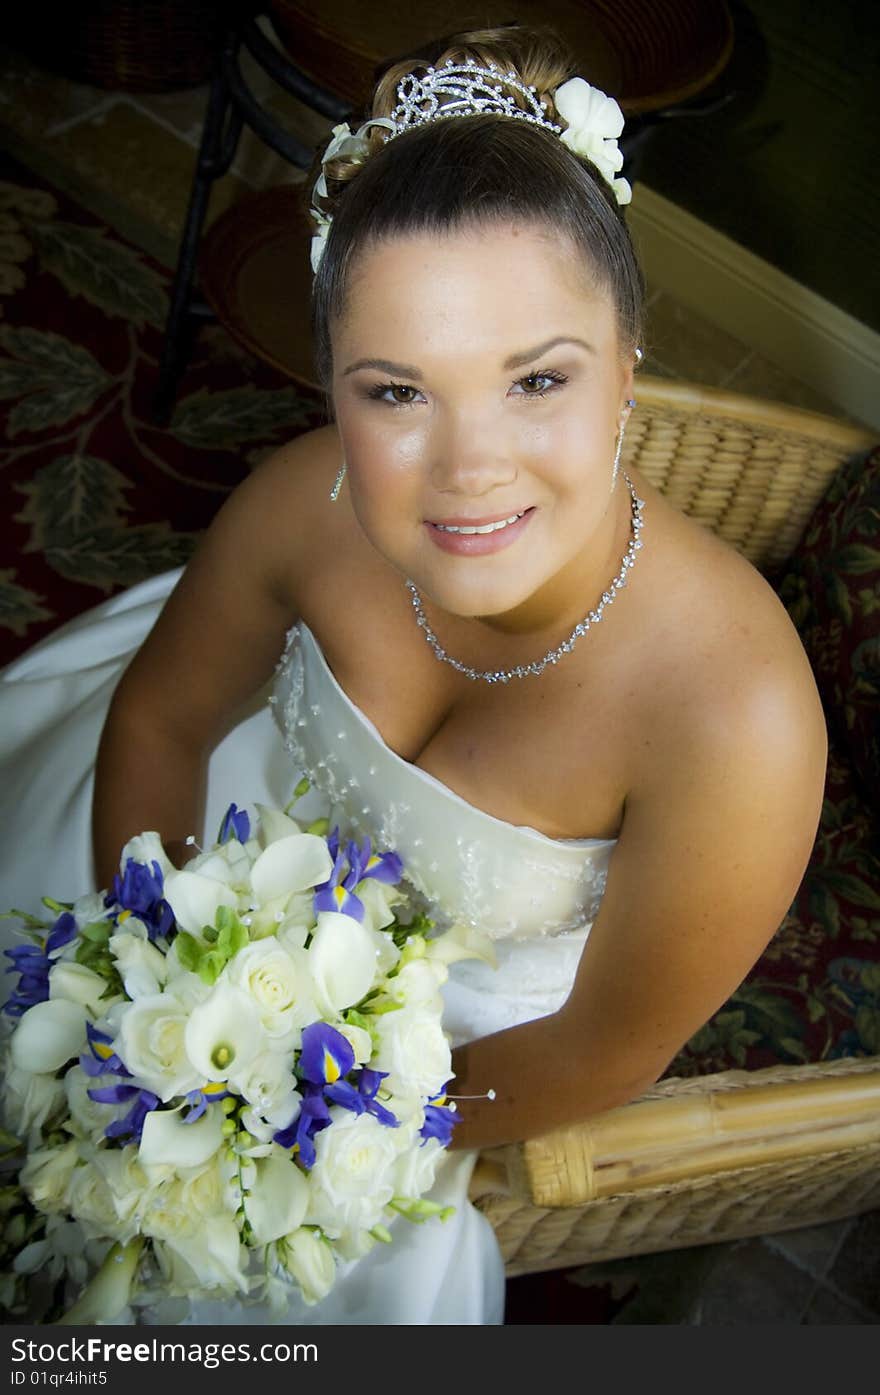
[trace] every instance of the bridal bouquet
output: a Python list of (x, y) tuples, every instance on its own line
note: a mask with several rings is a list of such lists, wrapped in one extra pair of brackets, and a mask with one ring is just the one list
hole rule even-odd
[(17, 1185), (29, 1208), (10, 1276), (51, 1272), (77, 1300), (62, 1320), (87, 1324), (170, 1299), (234, 1297), (284, 1311), (294, 1284), (308, 1304), (323, 1298), (333, 1286), (339, 1262), (359, 1259), (378, 1241), (392, 1242), (391, 1220), (428, 1221), (449, 1213), (425, 1198), (457, 1117), (443, 1092), (452, 1070), (438, 991), (452, 959), (472, 955), (455, 929), (437, 938), (404, 887), (400, 857), (327, 831), (326, 819), (304, 829), (286, 813), (258, 805), (255, 821), (232, 804), (215, 843), (178, 871), (153, 832), (129, 841), (110, 890), (66, 905), (45, 898), (53, 920), (24, 919), (26, 943), (7, 951), (20, 980), (4, 1008), (9, 1022), (2, 1099), (5, 1125), (26, 1147)]

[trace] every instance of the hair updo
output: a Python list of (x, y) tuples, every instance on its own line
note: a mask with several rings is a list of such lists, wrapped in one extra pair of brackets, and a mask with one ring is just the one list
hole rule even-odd
[[(525, 121), (487, 114), (455, 120), (439, 120), (413, 129), (386, 143), (387, 129), (379, 127), (368, 131), (368, 155), (360, 161), (337, 157), (324, 167), (328, 194), (321, 206), (333, 221), (312, 291), (312, 325), (315, 365), (319, 381), (328, 393), (332, 372), (330, 325), (343, 312), (352, 268), (358, 253), (381, 239), (415, 233), (434, 233), (513, 220), (543, 224), (566, 236), (583, 254), (585, 271), (614, 301), (622, 353), (632, 355), (640, 339), (644, 283), (631, 240), (613, 192), (591, 162), (569, 150), (554, 133)], [(546, 118), (565, 128), (567, 122), (556, 113), (551, 92), (576, 73), (571, 57), (551, 31), (516, 26), (465, 32), (438, 42), (430, 53), (391, 63), (378, 80), (368, 117), (389, 116), (396, 104), (396, 87), (405, 74), (468, 59), (514, 72), (546, 105)], [(523, 96), (508, 87), (503, 90), (527, 110)], [(311, 181), (321, 170), (319, 157)]]

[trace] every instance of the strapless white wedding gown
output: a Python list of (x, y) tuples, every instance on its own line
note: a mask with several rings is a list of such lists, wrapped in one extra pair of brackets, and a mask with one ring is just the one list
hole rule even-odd
[[(582, 949), (599, 904), (615, 839), (554, 840), (528, 827), (512, 825), (476, 809), (432, 776), (400, 758), (339, 686), (306, 624), (293, 627), (272, 688), (216, 749), (209, 768), (206, 837), (213, 838), (227, 805), (286, 804), (303, 772), (339, 824), (401, 854), (407, 876), (425, 898), (438, 925), (467, 922), (493, 939), (498, 967), (474, 959), (453, 964), (444, 990), (446, 1027), (454, 1045), (551, 1013), (562, 1005), (570, 991)], [(44, 893), (67, 901), (91, 889), (90, 809), (94, 755), (110, 697), (122, 671), (147, 634), (180, 574), (176, 572), (155, 577), (78, 617), (0, 673), (0, 776), (3, 861), (2, 905), (40, 913)], [(458, 1151), (443, 1159), (432, 1196), (456, 1208), (451, 1220), (417, 1225), (396, 1220), (393, 1245), (379, 1245), (342, 1275), (327, 1300), (310, 1308), (296, 1300), (282, 1320), (289, 1324), (490, 1324), (503, 1322), (504, 1273), (492, 1228), (466, 1199), (476, 1154)], [(192, 1315), (195, 1322), (247, 1324), (277, 1322), (266, 1310), (203, 1302)], [(4, 947), (13, 941), (10, 921), (0, 921)], [(173, 685), (173, 673), (156, 677)]]

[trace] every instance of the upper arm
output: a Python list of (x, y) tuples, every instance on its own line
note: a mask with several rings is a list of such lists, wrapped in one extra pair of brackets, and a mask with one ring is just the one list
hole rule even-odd
[(675, 740), (627, 801), (620, 836), (612, 856), (605, 893), (583, 954), (574, 990), (563, 1010), (580, 1058), (613, 1072), (634, 1096), (659, 1078), (675, 1054), (739, 986), (784, 919), (809, 860), (821, 811), (828, 742), (821, 705), (807, 662), (792, 654), (791, 660), (750, 668), (702, 710), (680, 714)]
[(146, 721), (205, 748), (217, 743), (243, 704), (268, 680), (281, 653), (286, 629), (295, 621), (296, 565), (307, 533), (308, 485), (317, 433), (307, 433), (275, 453), (236, 488), (217, 513), (154, 626), (121, 679), (114, 703), (140, 721)]

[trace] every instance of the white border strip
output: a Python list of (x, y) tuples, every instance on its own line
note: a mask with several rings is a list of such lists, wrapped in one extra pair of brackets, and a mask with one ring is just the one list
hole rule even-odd
[(837, 404), (848, 415), (880, 429), (880, 334), (644, 185), (636, 185), (627, 218), (651, 289), (663, 289)]

